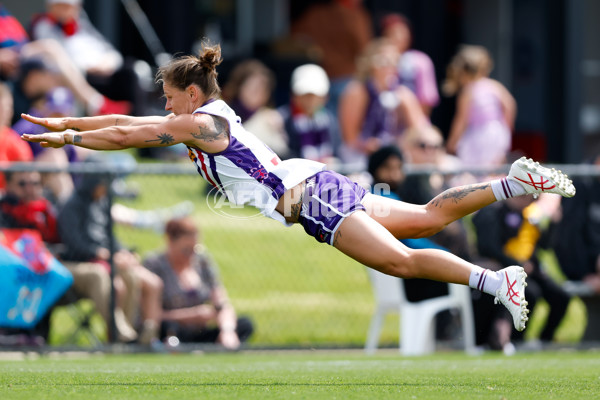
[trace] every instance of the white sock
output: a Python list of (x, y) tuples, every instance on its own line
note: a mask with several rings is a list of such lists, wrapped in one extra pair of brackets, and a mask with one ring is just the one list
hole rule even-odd
[(471, 272), (469, 280), (469, 287), (476, 289), (488, 294), (495, 296), (496, 292), (500, 287), (502, 283), (502, 277), (500, 273), (495, 271), (478, 267), (479, 268), (474, 268)]
[(523, 187), (519, 183), (505, 177), (505, 178), (493, 180), (491, 181), (491, 185), (493, 192), (495, 196), (497, 201), (504, 200), (514, 197), (524, 195), (527, 193)]

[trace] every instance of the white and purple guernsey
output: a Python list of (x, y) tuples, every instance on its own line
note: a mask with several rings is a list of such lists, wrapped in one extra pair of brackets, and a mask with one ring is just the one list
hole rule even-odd
[(241, 120), (229, 106), (223, 100), (216, 100), (199, 107), (194, 113), (203, 113), (223, 118), (229, 123), (230, 143), (226, 149), (218, 153), (207, 153), (194, 146), (188, 146), (190, 159), (194, 162), (200, 175), (210, 184), (226, 196), (228, 200), (237, 205), (248, 205), (258, 208), (262, 214), (288, 225), (283, 215), (275, 210), (279, 200), (285, 191), (295, 186), (306, 179), (325, 169), (325, 164), (314, 161), (302, 159), (291, 159), (283, 161), (266, 145), (255, 136), (242, 127)]

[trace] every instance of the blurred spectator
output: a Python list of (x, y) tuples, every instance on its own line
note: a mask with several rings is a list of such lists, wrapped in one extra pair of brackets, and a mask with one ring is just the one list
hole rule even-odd
[(133, 106), (132, 114), (137, 115), (142, 115), (143, 93), (139, 83), (138, 77), (133, 67), (133, 62), (127, 64), (118, 50), (92, 25), (82, 7), (83, 0), (46, 0), (46, 12), (35, 16), (30, 25), (31, 36), (34, 40), (51, 39), (60, 44), (74, 65), (84, 74), (88, 82), (101, 93), (113, 99), (129, 101)]
[(315, 61), (322, 65), (331, 80), (331, 86), (328, 107), (333, 114), (337, 115), (339, 98), (356, 71), (356, 60), (373, 36), (372, 22), (370, 16), (362, 4), (362, 0), (330, 0), (311, 5), (291, 26), (291, 33), (293, 38), (307, 46), (316, 46), (319, 51), (319, 58)]
[[(163, 279), (164, 285), (162, 304), (164, 310), (162, 320), (161, 337), (167, 339), (169, 344), (176, 345), (178, 341), (219, 343), (229, 349), (235, 349), (251, 335), (254, 329), (250, 320), (244, 317), (238, 318), (228, 298), (226, 290), (219, 281), (215, 263), (201, 244), (198, 230), (193, 220), (190, 217), (171, 219), (166, 225), (167, 251), (149, 258), (143, 264)], [(177, 338), (173, 344), (174, 339), (169, 337)]]
[[(571, 297), (544, 272), (536, 255), (536, 251), (542, 242), (541, 211), (531, 196), (522, 196), (508, 199), (507, 201), (494, 204), (481, 210), (474, 216), (473, 221), (477, 235), (477, 245), (480, 256), (489, 258), (499, 263), (501, 268), (513, 265), (522, 265), (528, 275), (526, 297), (530, 309), (535, 314), (535, 306), (540, 299), (544, 299), (551, 309), (540, 336), (541, 342), (549, 342), (553, 340), (554, 334), (565, 313)], [(523, 336), (515, 331), (513, 336), (520, 340)], [(490, 300), (483, 297), (481, 301)], [(508, 320), (510, 325), (510, 315)]]
[(382, 35), (395, 43), (400, 53), (398, 69), (399, 80), (400, 84), (407, 87), (413, 91), (422, 107), (425, 114), (429, 116), (433, 107), (439, 103), (439, 95), (433, 62), (428, 55), (422, 52), (411, 48), (413, 38), (411, 25), (408, 19), (402, 14), (387, 14), (381, 21), (381, 25)]
[(336, 117), (324, 107), (329, 90), (329, 81), (325, 72), (320, 66), (313, 64), (306, 64), (298, 67), (293, 71), (291, 81), (291, 98), (290, 103), (278, 108), (283, 117), (284, 127), (287, 134), (289, 145), (289, 157), (301, 157), (330, 164), (334, 155), (333, 141), (340, 135)]
[[(396, 200), (406, 201), (400, 194), (410, 181), (405, 175), (403, 170), (404, 162), (402, 154), (399, 148), (395, 146), (386, 146), (377, 150), (369, 157), (368, 170), (373, 179), (372, 186), (372, 193)], [(410, 279), (401, 281), (405, 289), (406, 296), (409, 301), (415, 302), (446, 295), (448, 294), (448, 284), (424, 279)], [(454, 333), (453, 328), (459, 326), (453, 323), (452, 312), (442, 312), (436, 318), (436, 338), (441, 339), (451, 339)], [(448, 251), (447, 249), (429, 238), (411, 238), (399, 240), (405, 245), (414, 249), (423, 249), (430, 248)]]
[(271, 148), (274, 152), (282, 158), (287, 158), (289, 150), (281, 116), (271, 105), (271, 97), (276, 84), (273, 72), (259, 60), (252, 59), (243, 61), (236, 65), (230, 74), (222, 92), (223, 98), (231, 107), (241, 119), (244, 128), (255, 135)]
[(447, 75), (442, 88), (445, 94), (451, 96), (458, 93), (456, 112), (451, 128), (447, 143), (447, 148), (450, 153), (456, 154), (464, 165), (471, 166), (496, 166), (507, 162), (507, 156), (511, 148), (512, 134), (516, 112), (516, 103), (513, 97), (509, 92), (500, 82), (490, 79), (489, 75), (493, 66), (493, 62), (487, 50), (482, 46), (464, 45), (453, 58), (447, 68)]
[[(41, 117), (65, 117), (75, 115), (75, 106), (73, 97), (70, 91), (63, 87), (56, 87), (32, 103), (31, 107), (27, 113), (34, 116)], [(76, 162), (79, 160), (75, 146), (67, 146), (59, 149), (55, 148), (44, 148), (40, 144), (28, 142), (33, 153), (35, 161), (45, 163), (51, 164), (57, 167), (66, 167), (71, 162)], [(68, 198), (72, 193), (74, 186), (73, 180), (70, 174), (66, 172), (61, 172), (57, 173), (50, 173), (44, 174), (43, 178), (45, 187), (50, 189), (50, 193), (54, 204), (56, 204), (60, 207)], [(46, 132), (46, 129), (38, 125), (32, 123), (24, 119), (20, 119), (12, 128), (19, 134), (38, 134)]]
[(397, 73), (398, 53), (395, 45), (389, 40), (380, 38), (373, 41), (367, 47), (359, 60), (357, 78), (349, 83), (340, 99), (339, 110), (339, 118), (344, 146), (342, 150), (342, 161), (347, 162), (355, 162), (359, 164), (364, 164), (367, 156), (382, 146), (392, 144), (397, 144), (403, 131), (407, 128), (428, 125), (429, 121), (423, 112), (415, 96), (408, 88), (398, 85)]
[[(33, 160), (33, 155), (29, 145), (20, 139), (20, 135), (10, 128), (13, 111), (13, 98), (8, 86), (0, 82), (0, 143), (3, 143), (0, 147), (0, 162), (25, 162)], [(0, 193), (5, 187), (5, 180), (4, 175), (0, 173)]]
[[(85, 107), (87, 115), (94, 115), (116, 113), (127, 113), (130, 109), (130, 104), (123, 102), (116, 102), (104, 96), (91, 86), (70, 59), (60, 44), (51, 39), (37, 40), (30, 41), (24, 28), (8, 11), (4, 6), (0, 4), (0, 80), (13, 81), (18, 79), (23, 62), (32, 59), (44, 59), (52, 69), (50, 71), (54, 75), (54, 79), (39, 79), (35, 85), (42, 84), (46, 87), (58, 80), (56, 84), (68, 87)], [(28, 109), (28, 104), (17, 109), (17, 117)]]
[(20, 228), (33, 229), (40, 232), (44, 241), (48, 243), (58, 243), (59, 239), (57, 227), (56, 214), (53, 206), (47, 199), (43, 197), (43, 191), (40, 173), (33, 171), (25, 172), (6, 172), (6, 193), (0, 200), (0, 226), (10, 228)]
[[(600, 177), (589, 176), (572, 179), (577, 191), (577, 195), (570, 199), (561, 201), (562, 211), (562, 216), (553, 230), (553, 248), (559, 261), (562, 270), (569, 280), (582, 281), (589, 285), (595, 292), (600, 294)], [(600, 167), (600, 153), (591, 160), (590, 164)]]
[[(111, 239), (109, 230), (111, 214), (107, 195), (108, 183), (104, 178), (98, 175), (85, 175), (59, 214), (58, 220), (59, 232), (65, 248), (62, 258), (67, 266), (69, 261), (78, 263), (99, 264), (105, 267), (104, 276), (109, 274), (110, 247)], [(142, 329), (138, 338), (142, 344), (152, 344), (157, 338), (162, 310), (160, 303), (162, 292), (162, 283), (160, 278), (143, 267), (135, 255), (122, 247), (115, 239), (114, 244), (116, 252), (112, 256), (119, 278), (124, 285), (115, 280), (115, 287), (119, 286), (122, 295), (118, 297), (120, 309), (124, 311), (130, 325), (137, 326), (137, 309), (141, 307)], [(76, 281), (78, 265), (71, 264)], [(95, 273), (100, 274), (97, 267)], [(88, 286), (93, 282), (86, 282)]]

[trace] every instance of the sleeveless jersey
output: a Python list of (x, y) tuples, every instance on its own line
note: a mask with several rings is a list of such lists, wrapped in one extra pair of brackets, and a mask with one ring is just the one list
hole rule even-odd
[(277, 220), (287, 225), (284, 216), (275, 210), (279, 200), (286, 190), (290, 189), (311, 176), (325, 169), (325, 164), (305, 159), (291, 159), (283, 161), (266, 145), (255, 136), (242, 127), (241, 120), (229, 106), (223, 100), (216, 100), (202, 106), (193, 112), (213, 115), (225, 119), (229, 125), (230, 137), (230, 143), (226, 149), (218, 153), (207, 153), (194, 146), (188, 146), (189, 156), (196, 166), (199, 173), (210, 184), (221, 192), (231, 202), (237, 205), (248, 205), (258, 208), (263, 215)]

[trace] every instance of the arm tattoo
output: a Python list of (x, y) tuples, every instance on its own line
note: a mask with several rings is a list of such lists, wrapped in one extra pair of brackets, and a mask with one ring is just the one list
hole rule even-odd
[(199, 133), (191, 132), (190, 134), (196, 139), (201, 140), (207, 142), (211, 142), (219, 140), (227, 136), (229, 131), (228, 123), (222, 119), (222, 118), (210, 115), (213, 122), (213, 126), (199, 125)]
[(80, 128), (72, 127), (67, 127), (67, 129), (70, 129), (74, 131), (80, 132), (81, 130)]
[(291, 219), (296, 222), (298, 222), (301, 212), (303, 204), (304, 194), (304, 186), (303, 186), (299, 201), (296, 203), (291, 205)]
[(159, 144), (164, 145), (169, 145), (173, 143), (174, 139), (172, 135), (167, 133), (162, 133), (158, 135), (157, 134), (157, 139), (147, 140), (144, 142), (159, 142)]
[(77, 143), (81, 143), (82, 141), (82, 135), (73, 135), (73, 144)]
[(450, 200), (456, 204), (458, 203), (467, 196), (471, 193), (482, 190), (486, 190), (490, 185), (488, 182), (483, 184), (479, 184), (469, 185), (448, 190), (435, 197), (432, 201), (433, 206), (438, 207), (442, 207), (445, 200)]
[(118, 126), (120, 121), (119, 117), (118, 119), (117, 117), (115, 121), (115, 126)]

